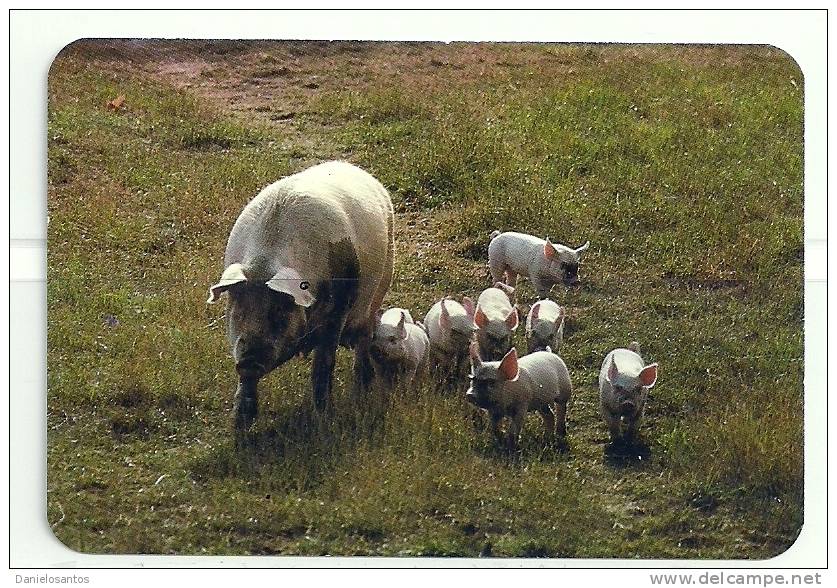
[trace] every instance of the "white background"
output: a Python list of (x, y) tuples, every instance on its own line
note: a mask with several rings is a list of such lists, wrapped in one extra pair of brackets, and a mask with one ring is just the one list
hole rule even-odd
[[(164, 11), (14, 11), (10, 14), (10, 290), (10, 359), (9, 450), (10, 496), (10, 568), (156, 567), (275, 566), (434, 566), (685, 567), (821, 567), (826, 565), (826, 411), (825, 352), (826, 330), (826, 11), (723, 11), (658, 11), (438, 12)], [(46, 84), (49, 65), (62, 46), (82, 37), (434, 40), (441, 41), (551, 41), (751, 43), (775, 45), (788, 53), (801, 65), (805, 86), (805, 524), (799, 540), (787, 553), (766, 562), (669, 562), (594, 560), (465, 560), (334, 558), (92, 556), (71, 552), (53, 537), (46, 520), (46, 349), (45, 274), (46, 200)], [(127, 585), (161, 581), (158, 571), (139, 575), (90, 571), (93, 583), (118, 581)], [(650, 585), (646, 571), (599, 572), (603, 579), (630, 585)], [(189, 572), (189, 582), (232, 580), (231, 572)], [(590, 580), (590, 571), (578, 570), (553, 579), (571, 585)], [(512, 579), (506, 572), (480, 576), (480, 582), (522, 581), (519, 570)], [(162, 579), (177, 581), (183, 572), (169, 571)], [(30, 576), (36, 572), (20, 570), (8, 574)], [(453, 582), (464, 572), (447, 572)], [(249, 579), (277, 581), (275, 575)], [(286, 582), (301, 578), (295, 575), (282, 577)], [(73, 572), (53, 570), (52, 574), (65, 575)]]

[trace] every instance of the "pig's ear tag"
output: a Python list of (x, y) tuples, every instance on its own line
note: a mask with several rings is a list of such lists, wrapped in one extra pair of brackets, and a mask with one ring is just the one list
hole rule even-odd
[(287, 294), (293, 297), (296, 304), (305, 307), (310, 307), (315, 300), (310, 282), (306, 280), (293, 268), (283, 267), (278, 270), (274, 275), (266, 284), (271, 289), (275, 291)]

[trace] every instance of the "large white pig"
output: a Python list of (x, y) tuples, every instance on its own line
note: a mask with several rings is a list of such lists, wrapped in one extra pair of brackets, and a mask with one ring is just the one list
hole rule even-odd
[(327, 162), (287, 177), (264, 188), (242, 211), (229, 236), (221, 279), (210, 288), (210, 303), (224, 292), (229, 292), (228, 335), (239, 379), (235, 405), (237, 431), (250, 427), (257, 414), (257, 382), (266, 374), (298, 354), (313, 351), (312, 386), (316, 407), (326, 407), (331, 389), (336, 350), (339, 344), (355, 349), (355, 378), (357, 390), (368, 388), (372, 374), (369, 352), (376, 314), (391, 283), (393, 260), (393, 207), (387, 190), (370, 174), (346, 162)]

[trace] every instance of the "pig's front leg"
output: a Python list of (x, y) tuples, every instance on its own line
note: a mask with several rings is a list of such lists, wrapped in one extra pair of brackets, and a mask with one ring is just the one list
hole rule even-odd
[(507, 448), (509, 452), (513, 452), (517, 451), (519, 444), (519, 439), (526, 413), (526, 408), (517, 408), (511, 415), (507, 438)]
[(514, 289), (516, 287), (517, 279), (517, 273), (510, 269), (506, 269), (506, 284)]
[(538, 295), (539, 299), (544, 299), (548, 298), (549, 294), (552, 284), (548, 281), (537, 275), (532, 275), (530, 279), (533, 287), (536, 291)]
[(374, 375), (374, 367), (372, 363), (370, 351), (371, 340), (371, 336), (365, 334), (359, 338), (355, 348), (355, 355), (353, 368), (354, 376), (354, 392), (357, 395), (367, 392), (370, 388)]
[(604, 407), (602, 409), (602, 413), (610, 434), (611, 440), (614, 443), (618, 442), (621, 438), (621, 419), (620, 415), (612, 413), (608, 408)]
[(498, 444), (502, 445), (504, 443), (505, 439), (503, 432), (500, 426), (503, 416), (500, 412), (494, 411), (490, 415), (491, 417), (492, 431), (496, 440)]
[(625, 441), (629, 444), (633, 444), (636, 438), (637, 431), (640, 421), (641, 414), (638, 410), (636, 413), (626, 418), (626, 424), (624, 436)]
[(318, 345), (314, 351), (311, 376), (314, 402), (317, 409), (321, 411), (325, 409), (330, 399), (337, 346), (337, 342), (329, 340)]
[(234, 425), (236, 433), (242, 433), (248, 431), (257, 417), (258, 407), (257, 390), (258, 378), (240, 378), (234, 400), (234, 412), (235, 416)]

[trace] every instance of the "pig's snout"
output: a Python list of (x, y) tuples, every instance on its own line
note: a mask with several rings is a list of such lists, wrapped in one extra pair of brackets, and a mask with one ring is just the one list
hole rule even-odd
[(630, 400), (626, 400), (620, 403), (620, 411), (622, 415), (630, 415), (634, 413), (636, 409), (636, 406), (634, 402)]
[(268, 347), (256, 341), (240, 336), (235, 346), (236, 370), (241, 378), (257, 378), (266, 374), (268, 370), (267, 365), (270, 352)]

